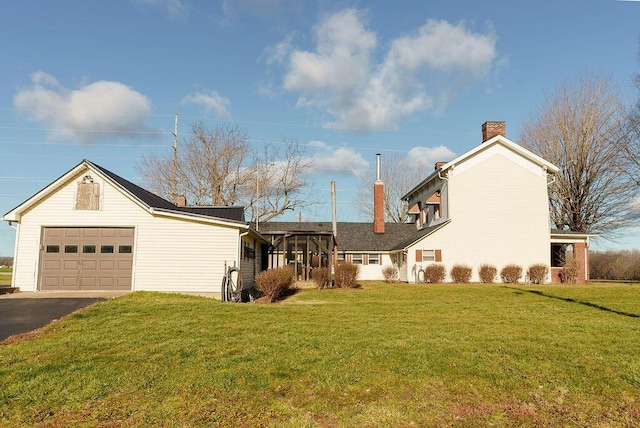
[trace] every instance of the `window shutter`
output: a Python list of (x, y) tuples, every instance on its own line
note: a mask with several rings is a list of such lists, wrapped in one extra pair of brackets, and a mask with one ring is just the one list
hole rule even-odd
[(352, 256), (351, 254), (347, 254), (346, 256), (345, 254), (345, 261), (348, 262), (352, 262), (353, 258), (352, 260)]
[(442, 262), (442, 255), (441, 253), (442, 251), (438, 249), (439, 250), (435, 250), (435, 261), (438, 262)]
[(416, 252), (416, 262), (422, 262), (422, 250), (417, 249)]
[(379, 254), (378, 257), (378, 264), (382, 265), (382, 254)]
[(368, 263), (369, 258), (368, 254), (363, 254), (362, 257), (362, 264), (364, 265), (368, 265), (369, 261)]

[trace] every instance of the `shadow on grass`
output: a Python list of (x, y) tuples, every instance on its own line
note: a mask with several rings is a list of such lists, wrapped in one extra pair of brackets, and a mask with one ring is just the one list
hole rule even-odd
[(505, 287), (521, 292), (525, 291), (529, 293), (538, 295), (544, 297), (555, 299), (571, 303), (575, 303), (615, 314), (632, 318), (640, 318), (640, 315), (628, 312), (621, 311), (609, 308), (604, 306), (589, 302), (585, 301), (576, 300), (576, 299), (557, 296), (550, 294), (537, 290), (528, 290), (516, 289), (509, 287)]

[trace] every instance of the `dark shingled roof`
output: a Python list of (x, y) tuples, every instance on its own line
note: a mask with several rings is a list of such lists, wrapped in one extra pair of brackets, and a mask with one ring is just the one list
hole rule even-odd
[(343, 223), (338, 223), (338, 247), (340, 251), (389, 251), (393, 249), (397, 243), (405, 240), (416, 233), (416, 227), (414, 224), (400, 223), (385, 223), (385, 233), (381, 234), (374, 233), (372, 223), (351, 223), (345, 222)]
[(144, 203), (149, 207), (175, 210), (176, 206), (172, 203), (161, 197), (156, 195), (104, 168), (87, 160), (84, 161), (89, 164), (101, 172), (106, 175)]
[(223, 218), (240, 222), (245, 222), (245, 216), (244, 207), (232, 206), (186, 206), (184, 207), (177, 207), (178, 210), (195, 214), (211, 217)]
[(241, 222), (245, 222), (244, 215), (244, 207), (230, 207), (226, 206), (222, 207), (202, 207), (198, 206), (186, 207), (179, 207), (164, 198), (160, 197), (104, 168), (85, 159), (85, 162), (107, 176), (145, 204), (152, 208), (157, 208), (175, 211), (180, 211), (204, 216)]
[(422, 238), (434, 232), (449, 223), (449, 221), (442, 222), (444, 223), (418, 230), (414, 230), (414, 233), (406, 239), (397, 243), (392, 249), (395, 250), (401, 250), (417, 241)]
[[(416, 225), (403, 223), (385, 223), (385, 234), (374, 234), (372, 223), (337, 222), (337, 238), (339, 251), (390, 251), (400, 242), (404, 242), (416, 233)], [(295, 233), (304, 234), (323, 233), (330, 234), (332, 230), (332, 222), (267, 222), (259, 225), (259, 230), (263, 235), (276, 234), (291, 234)]]
[(259, 223), (258, 228), (259, 232), (263, 234), (279, 234), (302, 233), (332, 233), (332, 222), (265, 222), (263, 223)]

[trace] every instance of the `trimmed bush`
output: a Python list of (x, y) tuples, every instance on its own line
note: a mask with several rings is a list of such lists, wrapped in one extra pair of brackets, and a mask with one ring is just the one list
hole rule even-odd
[(522, 267), (515, 264), (511, 264), (504, 266), (500, 273), (501, 278), (503, 283), (518, 283), (522, 275)]
[(392, 265), (389, 265), (384, 267), (382, 271), (384, 279), (385, 282), (389, 283), (393, 283), (397, 281), (398, 279), (398, 271), (396, 267)]
[(489, 284), (494, 283), (497, 273), (497, 269), (495, 266), (488, 264), (482, 264), (479, 269), (479, 273), (480, 281), (483, 283)]
[(330, 269), (327, 267), (319, 267), (312, 270), (312, 280), (316, 285), (318, 289), (328, 288), (331, 286), (330, 275)]
[(528, 267), (527, 276), (530, 283), (537, 284), (541, 284), (546, 281), (549, 270), (547, 266), (543, 264), (535, 264)]
[(256, 288), (260, 291), (267, 302), (273, 302), (286, 296), (292, 289), (295, 282), (295, 273), (293, 269), (289, 267), (279, 267), (281, 268), (270, 269), (262, 272), (256, 276), (255, 280)]
[(350, 262), (346, 262), (335, 265), (335, 286), (341, 288), (355, 288), (358, 286), (357, 282), (357, 278), (359, 271), (359, 265), (354, 264)]
[(427, 283), (443, 283), (445, 279), (446, 274), (446, 270), (444, 265), (433, 263), (423, 268), (424, 274), (424, 281)]
[(451, 268), (450, 274), (452, 282), (457, 283), (469, 283), (471, 279), (472, 273), (472, 269), (469, 265), (456, 264)]
[(577, 282), (578, 274), (578, 266), (573, 257), (568, 257), (559, 273), (559, 278), (561, 283), (574, 284)]

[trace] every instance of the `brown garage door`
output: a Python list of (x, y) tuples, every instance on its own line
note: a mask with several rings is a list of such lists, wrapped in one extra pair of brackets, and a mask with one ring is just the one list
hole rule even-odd
[(41, 261), (40, 290), (131, 290), (134, 234), (134, 228), (58, 227), (46, 227), (43, 232), (43, 243)]

